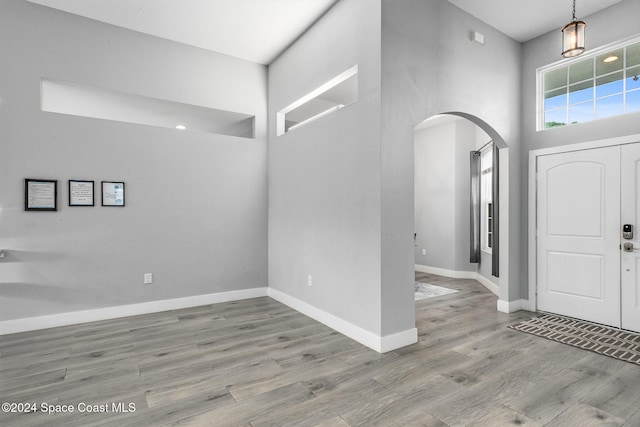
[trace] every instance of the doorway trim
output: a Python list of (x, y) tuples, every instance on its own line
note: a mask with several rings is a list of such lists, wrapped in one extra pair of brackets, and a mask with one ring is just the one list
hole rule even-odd
[(528, 196), (528, 296), (528, 309), (533, 312), (537, 312), (537, 288), (538, 284), (537, 279), (537, 169), (538, 157), (547, 155), (564, 153), (615, 146), (618, 146), (640, 142), (640, 134), (597, 140), (529, 151)]

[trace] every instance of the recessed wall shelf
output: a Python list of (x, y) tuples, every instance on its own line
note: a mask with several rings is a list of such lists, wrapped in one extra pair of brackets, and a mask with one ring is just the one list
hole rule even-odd
[(328, 115), (358, 100), (358, 67), (357, 65), (342, 73), (321, 86), (288, 106), (277, 113), (277, 135), (279, 136), (304, 125)]
[[(177, 129), (182, 129), (247, 138), (254, 138), (254, 116), (252, 115), (193, 105), (177, 102), (67, 82), (41, 79), (41, 89), (42, 111), (146, 125)], [(177, 124), (184, 127), (179, 128)]]

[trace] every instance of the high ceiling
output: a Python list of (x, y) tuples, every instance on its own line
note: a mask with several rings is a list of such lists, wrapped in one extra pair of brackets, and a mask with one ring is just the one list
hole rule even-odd
[[(141, 32), (218, 52), (263, 64), (268, 64), (339, 0), (28, 0), (36, 3)], [(571, 20), (572, 0), (448, 0), (453, 4), (475, 16), (516, 40), (523, 42), (555, 29), (559, 29)], [(579, 19), (623, 0), (578, 0), (576, 14)]]
[[(553, 30), (559, 30), (572, 20), (572, 0), (448, 0), (453, 4), (473, 15), (514, 39), (521, 42), (527, 41)], [(580, 19), (618, 3), (623, 0), (576, 0), (576, 17)]]
[(263, 64), (268, 64), (302, 34), (338, 0), (28, 0), (36, 3), (122, 27)]

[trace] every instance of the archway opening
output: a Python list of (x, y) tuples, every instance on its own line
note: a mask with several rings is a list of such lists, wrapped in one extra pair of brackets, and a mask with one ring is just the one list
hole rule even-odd
[[(509, 162), (507, 145), (503, 138), (488, 124), (475, 116), (459, 112), (451, 112), (431, 116), (414, 128), (414, 241), (416, 280), (416, 290), (420, 289), (417, 283), (442, 280), (445, 284), (448, 279), (474, 279), (504, 301), (508, 295), (508, 172)], [(477, 153), (478, 167), (476, 181), (472, 181), (471, 152)], [(472, 188), (480, 188), (474, 205)], [(473, 235), (477, 236), (474, 259)], [(477, 217), (474, 229), (473, 217)]]

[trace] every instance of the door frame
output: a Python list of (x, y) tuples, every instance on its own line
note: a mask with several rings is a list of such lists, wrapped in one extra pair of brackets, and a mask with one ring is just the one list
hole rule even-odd
[(534, 312), (538, 311), (537, 306), (537, 289), (538, 285), (537, 278), (537, 181), (537, 171), (538, 157), (547, 155), (564, 153), (615, 146), (618, 146), (640, 142), (640, 133), (628, 136), (604, 139), (535, 150), (529, 151), (528, 178), (528, 291), (528, 309)]

